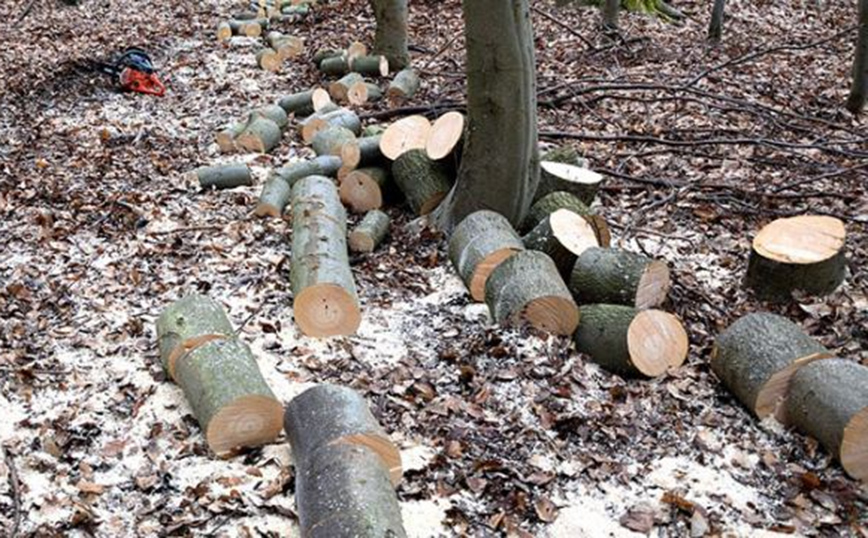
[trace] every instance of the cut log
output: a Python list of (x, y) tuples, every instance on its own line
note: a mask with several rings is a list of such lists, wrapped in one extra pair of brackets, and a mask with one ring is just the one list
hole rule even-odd
[(569, 164), (543, 161), (541, 165), (540, 183), (536, 192), (535, 201), (553, 192), (561, 191), (571, 193), (589, 207), (592, 203), (604, 179), (602, 175), (585, 168)]
[(312, 116), (305, 121), (302, 126), (302, 138), (307, 143), (311, 143), (314, 137), (319, 131), (328, 127), (342, 127), (347, 129), (357, 136), (361, 131), (361, 124), (358, 115), (354, 112), (345, 108), (341, 108), (324, 114), (318, 113)]
[(463, 114), (453, 111), (440, 116), (433, 124), (426, 143), (426, 150), (428, 157), (434, 160), (442, 160), (452, 155), (461, 148), (465, 127), (465, 118)]
[(596, 362), (608, 370), (619, 375), (631, 377), (658, 377), (671, 368), (679, 367), (685, 361), (688, 351), (688, 336), (678, 318), (672, 314), (658, 310), (639, 310), (625, 305), (587, 305), (580, 308), (581, 321), (574, 335), (577, 350), (587, 354)]
[(276, 51), (282, 61), (288, 59), (296, 57), (304, 51), (304, 44), (302, 39), (294, 36), (287, 36), (279, 32), (273, 31), (267, 34), (266, 41), (272, 49)]
[(768, 313), (752, 313), (739, 319), (717, 337), (711, 356), (711, 366), (716, 375), (744, 406), (761, 419), (774, 414), (780, 422), (784, 422), (784, 410), (781, 404), (786, 397), (792, 377), (799, 368), (815, 360), (831, 357), (830, 353), (821, 345), (801, 330), (799, 326), (783, 317)]
[(451, 188), (452, 183), (444, 167), (438, 163), (429, 159), (423, 149), (412, 149), (401, 154), (392, 164), (392, 174), (398, 187), (405, 195), (409, 204), (416, 215), (425, 215), (434, 210), (448, 193)]
[(199, 346), (216, 339), (234, 338), (234, 330), (222, 307), (216, 302), (208, 297), (198, 294), (190, 294), (172, 303), (161, 312), (156, 324), (159, 351), (163, 367), (171, 378), (175, 379), (176, 362), (179, 358)]
[(821, 296), (833, 292), (844, 280), (846, 273), (846, 263), (844, 252), (846, 233), (843, 222), (836, 218), (824, 216), (798, 216), (775, 220), (761, 230), (753, 241), (746, 281), (760, 299), (772, 301), (786, 301), (791, 299), (793, 291), (800, 290), (811, 295)]
[(248, 346), (235, 338), (210, 341), (194, 349), (188, 354), (179, 358), (176, 364), (176, 381), (183, 391), (203, 431), (209, 446), (214, 453), (222, 455), (243, 447), (251, 447), (273, 442), (281, 432), (283, 407), (268, 387)]
[(418, 90), (420, 85), (419, 78), (413, 69), (408, 68), (399, 71), (389, 85), (386, 93), (388, 99), (394, 103), (403, 102), (413, 97)]
[(355, 72), (360, 73), (366, 76), (378, 77), (386, 77), (389, 73), (389, 62), (385, 56), (378, 56), (362, 56), (353, 58), (350, 64), (350, 69)]
[(241, 134), (236, 137), (236, 147), (252, 152), (267, 153), (279, 144), (282, 134), (280, 129), (277, 123), (258, 113), (253, 113), (251, 119)]
[(641, 309), (653, 308), (663, 303), (667, 296), (671, 283), (669, 270), (665, 262), (615, 248), (589, 248), (577, 258), (569, 279), (569, 287), (578, 304), (597, 304), (602, 303), (626, 305)]
[(300, 535), (309, 538), (381, 538), (406, 538), (401, 517), (401, 510), (387, 471), (380, 462), (377, 453), (364, 446), (340, 443), (324, 446), (309, 458), (304, 466), (296, 466), (296, 501), (299, 519)]
[(343, 56), (347, 52), (342, 49), (331, 49), (325, 48), (317, 50), (314, 54), (313, 59), (314, 64), (319, 68), (324, 60), (330, 58)]
[(354, 84), (350, 87), (347, 93), (347, 99), (349, 103), (356, 106), (360, 106), (366, 103), (380, 100), (382, 97), (382, 92), (376, 84), (362, 81)]
[(575, 331), (579, 321), (579, 311), (553, 261), (545, 253), (534, 251), (520, 251), (509, 257), (494, 269), (487, 280), (485, 287), (485, 301), (495, 321), (501, 324), (518, 325), (527, 324), (539, 330), (559, 335), (570, 335)]
[(231, 38), (233, 34), (232, 28), (229, 23), (224, 21), (218, 24), (216, 33), (218, 41), (225, 41)]
[(365, 81), (361, 74), (353, 72), (346, 74), (340, 79), (329, 84), (328, 89), (329, 94), (334, 101), (341, 103), (346, 101), (349, 89), (354, 84)]
[(247, 123), (243, 121), (228, 126), (218, 132), (215, 138), (219, 148), (222, 153), (229, 153), (236, 150), (236, 138), (243, 132), (246, 127)]
[(358, 139), (353, 143), (346, 144), (343, 149), (341, 154), (342, 162), (342, 167), (351, 170), (361, 167), (367, 167), (384, 163), (384, 157), (380, 149), (381, 135), (363, 137)]
[(254, 212), (255, 216), (264, 217), (280, 218), (289, 201), (291, 192), (291, 188), (288, 183), (278, 176), (274, 175), (267, 180), (260, 195), (259, 202)]
[(288, 124), (289, 120), (286, 111), (280, 106), (276, 104), (268, 105), (255, 109), (254, 113), (264, 116), (274, 122), (282, 131)]
[(349, 247), (353, 252), (364, 253), (370, 253), (378, 246), (387, 235), (389, 230), (390, 220), (389, 215), (379, 210), (375, 209), (368, 212), (359, 224), (353, 229), (348, 238)]
[(352, 63), (353, 59), (364, 56), (368, 55), (368, 50), (367, 46), (360, 42), (356, 41), (356, 42), (351, 43), (346, 52), (347, 56)]
[(372, 414), (365, 399), (355, 391), (346, 387), (329, 384), (321, 384), (309, 389), (292, 399), (286, 407), (284, 425), (291, 447), (296, 467), (308, 467), (311, 459), (328, 446), (335, 446), (343, 444), (364, 446), (373, 451), (379, 458), (380, 463), (387, 471), (391, 483), (396, 486), (401, 480), (402, 471), (400, 451), (396, 447)]
[(350, 210), (356, 213), (362, 213), (382, 207), (386, 191), (391, 184), (388, 172), (384, 168), (373, 167), (355, 170), (351, 172), (344, 178), (340, 182), (339, 192), (341, 200)]
[(606, 221), (573, 195), (565, 192), (554, 192), (536, 201), (531, 207), (520, 228), (523, 232), (527, 233), (535, 227), (548, 215), (559, 209), (567, 209), (578, 214), (587, 220), (595, 230), (600, 246), (608, 247), (611, 240), (611, 235)]
[(423, 116), (408, 116), (393, 123), (383, 132), (380, 143), (381, 153), (391, 160), (396, 160), (401, 154), (412, 149), (425, 149), (431, 126), (429, 120)]
[(206, 189), (212, 188), (219, 189), (226, 189), (241, 186), (247, 186), (252, 185), (252, 179), (250, 169), (246, 164), (240, 163), (235, 163), (198, 168), (196, 173), (201, 188)]
[(319, 64), (319, 68), (322, 73), (328, 76), (342, 76), (350, 72), (350, 68), (347, 57), (343, 54), (338, 56), (332, 56), (324, 58)]
[(544, 252), (554, 261), (559, 273), (564, 279), (568, 279), (577, 258), (590, 249), (598, 246), (598, 240), (594, 229), (583, 217), (567, 209), (561, 209), (552, 213), (545, 218), (532, 230), (521, 239), (527, 249)]
[(364, 127), (362, 131), (362, 136), (365, 137), (381, 136), (385, 132), (386, 128), (380, 124), (369, 124)]
[(868, 368), (852, 361), (840, 359), (829, 359), (809, 364), (800, 369), (792, 378), (789, 395), (786, 401), (786, 415), (788, 424), (815, 438), (839, 461), (846, 472), (857, 480), (868, 481)]
[(279, 71), (282, 63), (282, 59), (278, 52), (271, 48), (266, 48), (258, 51), (255, 56), (257, 65), (262, 69), (273, 72)]
[(228, 23), (234, 35), (240, 35), (250, 37), (259, 37), (262, 32), (262, 28), (257, 19), (255, 20), (230, 20)]
[(483, 301), (485, 297), (485, 286), (491, 272), (506, 259), (525, 248), (520, 238), (507, 219), (498, 213), (486, 210), (481, 210), (469, 215), (456, 226), (449, 241), (449, 257), (455, 269), (475, 301)]
[(299, 161), (289, 164), (274, 171), (274, 175), (282, 179), (291, 187), (299, 180), (311, 175), (328, 176), (334, 176), (340, 167), (341, 163), (340, 158), (335, 156), (320, 156), (308, 161)]
[(318, 156), (327, 155), (339, 156), (344, 145), (355, 141), (356, 137), (354, 133), (344, 127), (326, 126), (326, 128), (318, 131), (311, 142), (311, 147)]
[(552, 162), (568, 164), (585, 168), (589, 167), (587, 159), (583, 158), (579, 152), (572, 146), (561, 146), (551, 150), (541, 155), (541, 162)]
[(294, 315), (300, 329), (305, 335), (319, 337), (353, 334), (358, 329), (361, 319), (358, 297), (349, 264), (346, 239), (346, 214), (332, 180), (322, 176), (309, 176), (296, 182), (293, 186), (291, 199), (293, 220), (292, 241), (292, 258), (290, 279), (294, 296)]
[(297, 117), (304, 116), (308, 116), (318, 111), (331, 102), (331, 99), (327, 91), (321, 88), (315, 89), (288, 95), (280, 99), (278, 104), (288, 114), (293, 114)]

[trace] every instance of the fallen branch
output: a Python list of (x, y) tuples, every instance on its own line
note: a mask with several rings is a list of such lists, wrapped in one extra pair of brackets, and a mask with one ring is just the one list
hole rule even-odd
[(9, 479), (11, 490), (11, 494), (13, 501), (13, 512), (12, 516), (13, 524), (9, 536), (11, 538), (16, 538), (20, 527), (21, 519), (21, 502), (20, 483), (14, 461), (10, 451), (5, 447), (3, 448), (4, 456), (4, 461), (9, 471)]
[(592, 51), (598, 49), (590, 41), (574, 29), (560, 20), (543, 10), (535, 6), (531, 6), (531, 10), (550, 21), (564, 29), (569, 33), (577, 37)]

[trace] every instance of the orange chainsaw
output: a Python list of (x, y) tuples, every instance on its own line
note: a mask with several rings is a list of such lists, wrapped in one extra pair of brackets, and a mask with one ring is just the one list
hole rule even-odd
[(165, 96), (166, 89), (157, 75), (151, 59), (144, 50), (135, 47), (126, 49), (118, 59), (111, 63), (99, 62), (94, 62), (97, 69), (109, 76), (113, 77), (123, 91), (128, 91), (159, 96)]

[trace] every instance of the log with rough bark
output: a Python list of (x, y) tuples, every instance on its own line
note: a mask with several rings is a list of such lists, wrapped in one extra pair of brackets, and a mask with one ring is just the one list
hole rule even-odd
[(354, 170), (340, 180), (339, 194), (342, 202), (352, 211), (356, 213), (362, 213), (382, 207), (385, 196), (391, 184), (391, 179), (387, 170), (377, 167), (371, 167)]
[(420, 85), (419, 77), (414, 70), (409, 67), (398, 72), (388, 86), (386, 93), (387, 97), (391, 102), (396, 103), (405, 101), (413, 97), (418, 90)]
[(162, 365), (171, 378), (175, 379), (175, 366), (178, 359), (193, 349), (215, 339), (234, 338), (234, 330), (223, 308), (211, 298), (198, 294), (190, 294), (172, 303), (162, 311), (156, 323), (158, 344)]
[(232, 37), (233, 33), (231, 25), (227, 21), (219, 22), (216, 33), (218, 41), (226, 41)]
[(868, 368), (855, 362), (841, 359), (831, 359), (812, 363), (803, 367), (793, 376), (786, 402), (786, 417), (788, 424), (815, 438), (838, 460), (849, 475), (861, 481), (868, 481)]
[(505, 217), (493, 211), (481, 210), (468, 216), (454, 228), (449, 244), (449, 257), (455, 269), (475, 301), (483, 301), (485, 297), (485, 288), (487, 280), (494, 269), (506, 259), (525, 248), (519, 236)]
[(354, 390), (339, 385), (322, 384), (309, 389), (292, 399), (286, 407), (284, 418), (284, 427), (291, 446), (296, 467), (306, 467), (312, 458), (326, 447), (343, 444), (364, 446), (376, 453), (392, 484), (396, 485), (401, 481), (402, 469), (400, 453), (371, 412), (366, 400)]
[(342, 49), (335, 49), (323, 48), (318, 50), (314, 53), (313, 60), (314, 64), (319, 68), (324, 60), (331, 58), (343, 56), (346, 54), (346, 51)]
[(387, 214), (377, 209), (373, 209), (367, 213), (360, 223), (352, 230), (348, 237), (349, 248), (354, 252), (363, 253), (371, 253), (381, 243), (388, 233), (390, 224), (390, 219)]
[(363, 82), (364, 78), (360, 73), (352, 72), (345, 75), (339, 79), (330, 83), (328, 87), (328, 91), (331, 98), (337, 102), (341, 103), (346, 101), (348, 92), (351, 86), (359, 82)]
[(302, 123), (301, 129), (302, 139), (309, 144), (320, 130), (330, 127), (342, 127), (350, 131), (355, 135), (361, 134), (361, 124), (358, 115), (349, 109), (341, 108), (324, 113), (318, 113), (310, 117)]
[(269, 119), (275, 123), (282, 131), (288, 125), (289, 120), (287, 112), (278, 104), (273, 104), (257, 108), (253, 112)]
[(353, 58), (349, 64), (351, 70), (366, 76), (377, 77), (388, 77), (390, 66), (389, 62), (385, 56), (375, 55), (373, 56), (362, 56)]
[(334, 176), (337, 172), (341, 165), (340, 157), (323, 155), (310, 160), (293, 162), (274, 171), (274, 176), (278, 177), (284, 181), (291, 187), (299, 180), (311, 175), (326, 176)]
[(257, 65), (262, 69), (267, 71), (274, 72), (279, 71), (283, 60), (278, 52), (271, 48), (263, 48), (256, 53), (255, 57)]
[(577, 258), (591, 248), (599, 245), (594, 228), (582, 217), (568, 209), (561, 209), (552, 213), (545, 218), (532, 230), (521, 239), (527, 249), (544, 252), (554, 261), (560, 275), (565, 279), (569, 277)]
[(672, 314), (658, 310), (638, 310), (629, 306), (600, 304), (581, 306), (580, 311), (581, 321), (574, 335), (577, 350), (587, 354), (596, 362), (611, 372), (624, 376), (641, 377), (656, 377), (684, 363), (688, 352), (688, 336), (679, 319)]
[(416, 215), (425, 215), (434, 210), (447, 195), (452, 185), (450, 178), (442, 165), (428, 158), (423, 149), (412, 149), (401, 154), (392, 164), (392, 174), (396, 184), (406, 197), (409, 204)]
[[(385, 159), (380, 148), (381, 135), (376, 135), (372, 136), (365, 136), (345, 145), (341, 151), (342, 167), (347, 173), (359, 167), (368, 167), (381, 164), (384, 164)], [(339, 178), (342, 179), (341, 175), (346, 174), (339, 174)]]
[(408, 32), (407, 27), (408, 9), (407, 0), (371, 0), (376, 22), (376, 29), (374, 47), (375, 53), (386, 56), (391, 66), (397, 69), (403, 69), (410, 64), (408, 45)]
[(393, 123), (383, 132), (380, 143), (381, 152), (389, 159), (394, 161), (403, 153), (412, 149), (424, 149), (431, 129), (431, 122), (423, 116), (408, 116)]
[(850, 92), (846, 105), (847, 109), (854, 114), (860, 114), (868, 98), (868, 0), (859, 0), (858, 36), (852, 69), (851, 68), (852, 83)]
[(352, 273), (349, 266), (346, 239), (346, 214), (333, 181), (325, 176), (308, 176), (298, 181), (293, 185), (291, 198), (293, 223), (291, 272), (290, 277), (294, 298), (293, 308), (296, 321), (304, 335), (319, 337), (354, 334), (358, 328), (361, 321), (360, 308)]
[(282, 216), (283, 212), (289, 201), (291, 192), (291, 188), (289, 184), (277, 175), (272, 175), (266, 182), (263, 187), (257, 206), (254, 211), (254, 216), (278, 218)]
[(553, 192), (568, 192), (574, 195), (586, 205), (591, 205), (604, 179), (602, 175), (585, 168), (569, 164), (543, 161), (540, 166), (540, 182), (534, 200), (538, 200)]
[(570, 335), (575, 331), (579, 321), (579, 311), (553, 261), (546, 254), (536, 251), (522, 251), (514, 254), (498, 265), (490, 274), (485, 285), (485, 301), (495, 321), (500, 324), (518, 325), (527, 324), (537, 329), (559, 335)]
[(774, 301), (786, 301), (791, 299), (794, 291), (801, 290), (811, 295), (821, 296), (833, 292), (844, 280), (846, 273), (846, 263), (844, 252), (846, 233), (843, 222), (833, 217), (806, 215), (775, 220), (763, 228), (753, 240), (746, 281), (760, 299)]
[(589, 248), (576, 259), (569, 278), (569, 287), (575, 299), (581, 304), (597, 304), (601, 303), (627, 305), (639, 309), (653, 308), (664, 302), (671, 284), (670, 273), (665, 262), (615, 248)]
[(346, 128), (337, 126), (326, 126), (326, 128), (318, 131), (311, 141), (311, 147), (318, 156), (329, 155), (340, 156), (343, 146), (356, 140), (355, 134)]
[(196, 174), (201, 187), (205, 189), (226, 189), (241, 186), (247, 186), (252, 185), (252, 178), (250, 169), (247, 164), (239, 163), (234, 163), (198, 168)]
[(780, 405), (786, 397), (792, 377), (798, 369), (815, 360), (831, 357), (830, 353), (820, 344), (802, 331), (800, 327), (783, 317), (769, 313), (753, 313), (740, 318), (717, 337), (711, 356), (711, 366), (716, 375), (744, 406), (761, 419), (773, 414), (782, 422), (785, 409)]
[(175, 380), (182, 389), (205, 436), (211, 450), (217, 454), (226, 454), (243, 447), (257, 446), (274, 441), (281, 432), (283, 407), (273, 394), (261, 373), (254, 357), (247, 345), (235, 338), (213, 340), (195, 348), (177, 360), (175, 367)]
[[(429, 158), (436, 160), (442, 160), (461, 152), (466, 124), (464, 115), (459, 112), (452, 111), (440, 116), (432, 125), (426, 144), (426, 152)], [(456, 155), (453, 160), (457, 161), (460, 157)]]
[(347, 56), (343, 54), (323, 58), (318, 65), (320, 70), (324, 75), (333, 76), (342, 76), (350, 72), (350, 67)]
[(588, 161), (584, 158), (581, 155), (575, 147), (568, 145), (556, 147), (541, 155), (541, 162), (552, 162), (563, 163), (581, 167), (584, 168), (588, 168)]
[(276, 31), (272, 31), (267, 34), (266, 41), (272, 49), (276, 51), (281, 61), (299, 56), (304, 50), (304, 43), (302, 39), (294, 36), (288, 36)]
[(548, 215), (559, 209), (567, 209), (584, 217), (594, 229), (600, 246), (608, 247), (611, 241), (611, 235), (605, 219), (598, 215), (579, 199), (568, 192), (554, 192), (534, 202), (522, 223), (520, 230), (526, 233), (533, 229)]
[(382, 97), (382, 92), (379, 87), (375, 84), (368, 82), (361, 81), (354, 84), (350, 87), (347, 93), (347, 100), (351, 105), (360, 106), (366, 103), (380, 100)]
[(720, 42), (723, 30), (725, 7), (725, 0), (714, 0), (713, 7), (708, 32), (708, 39), (714, 43)]
[(253, 112), (244, 130), (235, 139), (236, 146), (241, 149), (253, 152), (268, 153), (279, 144), (282, 136), (281, 130), (278, 124), (261, 113)]
[(304, 116), (308, 116), (320, 110), (326, 105), (332, 102), (327, 90), (320, 88), (310, 90), (288, 95), (283, 97), (278, 101), (278, 105), (288, 114), (293, 114), (297, 117)]

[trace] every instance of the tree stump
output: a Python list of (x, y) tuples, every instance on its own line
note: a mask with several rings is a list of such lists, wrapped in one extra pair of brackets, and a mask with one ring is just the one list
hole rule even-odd
[(564, 279), (568, 278), (577, 258), (589, 249), (598, 246), (598, 240), (594, 229), (583, 217), (566, 209), (561, 209), (552, 213), (545, 218), (532, 230), (521, 239), (527, 249), (543, 252), (549, 256), (554, 261), (559, 273)]
[(664, 302), (671, 284), (670, 273), (665, 262), (652, 259), (616, 248), (589, 248), (578, 257), (571, 272), (569, 287), (575, 299), (581, 304), (616, 304), (634, 307), (641, 310), (658, 306)]

